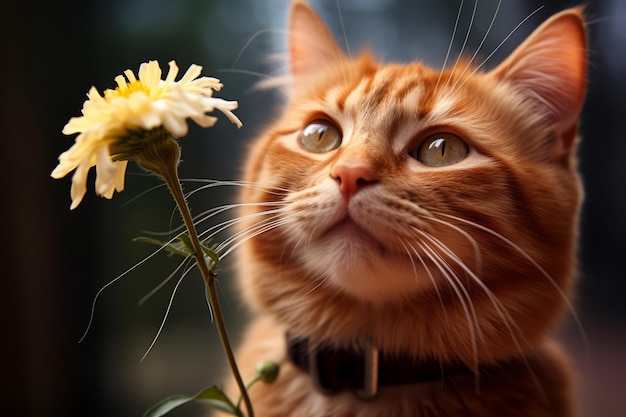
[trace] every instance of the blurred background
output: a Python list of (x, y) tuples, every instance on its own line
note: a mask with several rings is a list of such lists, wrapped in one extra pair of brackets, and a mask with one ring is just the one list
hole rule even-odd
[[(115, 86), (113, 78), (127, 68), (137, 71), (140, 63), (157, 58), (164, 68), (174, 58), (183, 72), (194, 62), (204, 67), (204, 74), (219, 77), (226, 86), (217, 96), (240, 101), (238, 115), (245, 124), (239, 131), (223, 117), (213, 129), (203, 130), (193, 127), (181, 143), (183, 149), (182, 178), (236, 179), (245, 145), (276, 115), (280, 94), (254, 91), (254, 83), (282, 67), (274, 58), (284, 50), (288, 0), (73, 0), (21, 2), (11, 0), (3, 5), (2, 44), (2, 114), (5, 193), (2, 206), (8, 230), (4, 240), (2, 294), (1, 408), (6, 416), (138, 416), (160, 399), (176, 393), (192, 394), (204, 386), (221, 382), (224, 358), (206, 306), (200, 277), (192, 274), (180, 286), (161, 337), (143, 362), (139, 362), (157, 332), (171, 296), (173, 281), (139, 308), (138, 301), (173, 271), (178, 261), (161, 255), (146, 262), (106, 289), (97, 301), (92, 327), (82, 343), (78, 343), (89, 322), (91, 304), (98, 289), (149, 255), (154, 248), (130, 241), (145, 230), (166, 231), (178, 223), (170, 196), (162, 187), (143, 193), (161, 183), (131, 166), (126, 190), (109, 201), (94, 196), (92, 171), (85, 201), (70, 213), (70, 178), (55, 181), (48, 176), (57, 163), (57, 155), (71, 146), (74, 138), (60, 134), (69, 117), (78, 116), (87, 91), (93, 84), (101, 91)], [(619, 0), (594, 0), (588, 2), (590, 45), (589, 91), (580, 127), (585, 138), (580, 149), (580, 166), (585, 179), (586, 199), (582, 219), (581, 276), (576, 305), (589, 339), (588, 348), (569, 319), (560, 332), (580, 372), (584, 417), (616, 417), (626, 415), (623, 391), (626, 381), (625, 349), (626, 343), (626, 275), (622, 257), (626, 248), (626, 144), (623, 119), (626, 109), (626, 2)], [(384, 60), (407, 61), (417, 58), (436, 67), (442, 66), (461, 0), (432, 1), (420, 0), (311, 0), (344, 47), (356, 52), (367, 44)], [(558, 10), (578, 4), (573, 0), (505, 0), (480, 55), (486, 58), (526, 16), (545, 4), (497, 52), (487, 66), (493, 67), (542, 21)], [(223, 304), (234, 341), (246, 317), (240, 301), (231, 289), (231, 266), (226, 259), (219, 277)], [(477, 6), (476, 19), (468, 38), (468, 52), (476, 50), (496, 10), (496, 0), (483, 0)], [(195, 212), (232, 201), (234, 189), (223, 188), (196, 194), (190, 202)], [(452, 55), (459, 51), (474, 5), (466, 1)], [(198, 416), (204, 409), (191, 405), (176, 411), (172, 416)]]

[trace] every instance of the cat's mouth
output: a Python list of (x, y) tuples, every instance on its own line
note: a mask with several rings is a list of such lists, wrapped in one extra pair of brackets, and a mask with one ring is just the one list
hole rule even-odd
[(350, 240), (352, 243), (360, 245), (365, 245), (375, 249), (381, 252), (385, 252), (385, 249), (380, 240), (379, 240), (366, 229), (353, 220), (348, 214), (346, 217), (330, 228), (329, 232), (337, 236), (338, 238)]

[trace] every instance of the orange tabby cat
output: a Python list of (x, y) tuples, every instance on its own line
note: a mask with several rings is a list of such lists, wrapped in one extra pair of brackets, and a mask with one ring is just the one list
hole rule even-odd
[(280, 375), (273, 385), (256, 384), (250, 392), (257, 416), (575, 416), (571, 376), (566, 359), (550, 335), (566, 306), (576, 271), (577, 223), (582, 190), (576, 169), (577, 121), (584, 97), (586, 79), (586, 35), (581, 9), (565, 10), (546, 21), (498, 67), (488, 72), (464, 62), (442, 72), (418, 64), (378, 64), (367, 52), (353, 60), (344, 55), (317, 14), (303, 1), (292, 2), (289, 33), (291, 69), (288, 99), (279, 121), (252, 144), (244, 179), (258, 185), (242, 191), (244, 233), (255, 236), (243, 245), (238, 260), (242, 291), (256, 314), (237, 356), (245, 379), (252, 376), (257, 362), (268, 359), (281, 363)]

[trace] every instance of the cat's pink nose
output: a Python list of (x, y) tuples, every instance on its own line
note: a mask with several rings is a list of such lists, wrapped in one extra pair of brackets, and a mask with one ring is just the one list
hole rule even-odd
[(376, 177), (368, 167), (360, 163), (351, 161), (339, 161), (332, 169), (330, 174), (339, 184), (341, 193), (346, 201), (349, 201), (352, 196), (364, 186), (376, 181)]

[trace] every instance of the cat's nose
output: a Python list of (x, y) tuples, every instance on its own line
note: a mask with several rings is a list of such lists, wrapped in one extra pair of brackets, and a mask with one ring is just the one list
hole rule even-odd
[(359, 162), (349, 161), (341, 161), (334, 165), (330, 174), (338, 183), (342, 195), (346, 201), (349, 201), (351, 197), (363, 187), (377, 180), (370, 168)]

